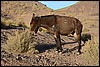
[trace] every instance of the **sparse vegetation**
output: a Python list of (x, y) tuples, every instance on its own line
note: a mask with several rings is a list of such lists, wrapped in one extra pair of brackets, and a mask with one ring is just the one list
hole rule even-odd
[(84, 27), (82, 32), (88, 32), (90, 30), (86, 28), (85, 29)]
[[(50, 11), (53, 9), (51, 9), (46, 7), (45, 5), (41, 4), (40, 4), (35, 1), (29, 2), (31, 1), (24, 1), (26, 2), (20, 1), (9, 1), (11, 2), (6, 1), (2, 1), (1, 7), (2, 5), (1, 10), (1, 11), (6, 12), (4, 13), (11, 15), (15, 20), (16, 18), (17, 22), (21, 22), (20, 18), (25, 18), (23, 17), (27, 16), (27, 19), (23, 19), (25, 20), (23, 21), (27, 23), (27, 20), (31, 18), (27, 15), (30, 14), (30, 15), (34, 12), (43, 14), (41, 13), (44, 12), (42, 13), (46, 14)], [(41, 10), (42, 12), (39, 11)], [(41, 7), (39, 6), (41, 5)], [(45, 8), (45, 9), (44, 10), (44, 8)], [(28, 22), (29, 22), (29, 21), (28, 20)]]
[(89, 40), (83, 45), (85, 45), (83, 49), (81, 50), (84, 51), (83, 58), (87, 61), (93, 62), (93, 64), (98, 64), (99, 62), (99, 44), (97, 40), (97, 37), (93, 36), (92, 35), (91, 40)]
[(5, 51), (14, 52), (20, 52), (18, 53), (29, 52), (27, 51), (31, 52), (30, 51), (34, 53), (35, 49), (35, 46), (37, 43), (32, 37), (29, 33), (28, 31), (24, 31), (20, 32), (21, 31), (16, 31), (15, 34), (15, 36), (13, 36), (9, 35), (7, 42), (7, 44), (3, 45), (2, 44), (3, 49), (7, 50)]
[(6, 19), (1, 17), (1, 28), (6, 28), (8, 26), (17, 26), (17, 23), (10, 19)]
[(6, 28), (7, 26), (10, 27), (14, 27), (12, 26), (18, 27), (29, 28), (24, 22), (20, 22), (18, 23), (10, 19), (1, 18), (1, 28)]
[(6, 28), (6, 26), (5, 22), (1, 21), (1, 27), (2, 29)]

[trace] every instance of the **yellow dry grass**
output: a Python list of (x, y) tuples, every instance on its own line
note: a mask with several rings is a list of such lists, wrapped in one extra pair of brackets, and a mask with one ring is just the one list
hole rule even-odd
[(30, 31), (16, 31), (15, 34), (15, 36), (13, 36), (9, 35), (8, 37), (7, 44), (3, 45), (2, 46), (3, 49), (9, 52), (13, 52), (22, 53), (26, 52), (29, 53), (34, 53), (39, 51), (36, 50), (35, 52), (35, 46), (37, 43), (32, 37), (29, 32)]
[(91, 40), (88, 40), (84, 45), (82, 49), (82, 50), (84, 53), (82, 56), (85, 61), (91, 62), (91, 63), (96, 65), (99, 64), (99, 45), (98, 38), (96, 36), (92, 35), (91, 38)]

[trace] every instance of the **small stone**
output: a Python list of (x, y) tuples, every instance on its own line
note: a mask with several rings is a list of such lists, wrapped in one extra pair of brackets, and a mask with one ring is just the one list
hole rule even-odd
[(48, 53), (50, 51), (48, 50), (44, 51)]
[(69, 52), (68, 55), (69, 56), (70, 56)]
[(78, 55), (81, 53), (77, 52), (77, 56)]
[(19, 56), (18, 56), (17, 55), (16, 60), (22, 60), (24, 58)]
[(63, 54), (61, 53), (63, 52), (59, 52), (59, 55)]
[(55, 53), (58, 53), (58, 51), (55, 51)]
[(39, 52), (40, 51), (36, 50), (35, 49), (34, 54), (38, 54)]

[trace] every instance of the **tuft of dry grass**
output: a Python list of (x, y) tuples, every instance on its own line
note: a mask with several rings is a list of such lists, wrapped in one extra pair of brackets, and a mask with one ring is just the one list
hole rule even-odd
[(85, 29), (84, 27), (82, 32), (88, 32), (90, 30), (86, 28)]
[(18, 23), (10, 19), (6, 19), (1, 17), (1, 28), (6, 28), (7, 26), (14, 27), (12, 26), (19, 27), (28, 28), (30, 27), (23, 22), (20, 22)]
[(10, 19), (6, 19), (1, 17), (1, 23), (5, 25), (5, 26), (9, 26), (14, 25), (16, 26), (17, 23)]
[[(3, 45), (2, 46), (3, 49), (10, 52), (16, 52), (21, 53), (28, 52), (26, 53), (30, 52), (28, 53), (32, 52), (30, 53), (35, 53), (35, 46), (37, 43), (33, 36), (32, 37), (28, 31), (16, 31), (15, 34), (15, 36), (13, 36), (9, 35), (8, 37), (7, 44)], [(36, 52), (38, 52), (37, 50)]]
[(91, 40), (89, 40), (85, 43), (83, 48), (82, 49), (83, 53), (84, 51), (83, 58), (83, 59), (87, 61), (92, 63), (93, 64), (98, 65), (99, 63), (99, 44), (98, 40), (96, 36), (91, 36)]
[(91, 40), (91, 34), (87, 33), (82, 33), (81, 38), (81, 39), (84, 43), (89, 40)]

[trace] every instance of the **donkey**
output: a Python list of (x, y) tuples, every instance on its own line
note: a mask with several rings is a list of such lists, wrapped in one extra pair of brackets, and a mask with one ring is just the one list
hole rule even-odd
[(62, 47), (61, 42), (60, 35), (67, 35), (72, 33), (72, 35), (73, 33), (76, 40), (76, 43), (77, 41), (79, 45), (78, 50), (78, 51), (81, 55), (81, 50), (80, 52), (81, 48), (81, 35), (83, 26), (79, 20), (73, 17), (64, 16), (56, 15), (49, 15), (37, 17), (36, 15), (36, 18), (34, 12), (30, 23), (31, 30), (30, 28), (31, 32), (33, 32), (33, 34), (36, 34), (39, 28), (39, 27), (43, 27), (47, 29), (50, 33), (51, 34), (56, 35), (56, 38), (55, 39), (56, 43), (57, 51), (60, 52), (62, 51)]

